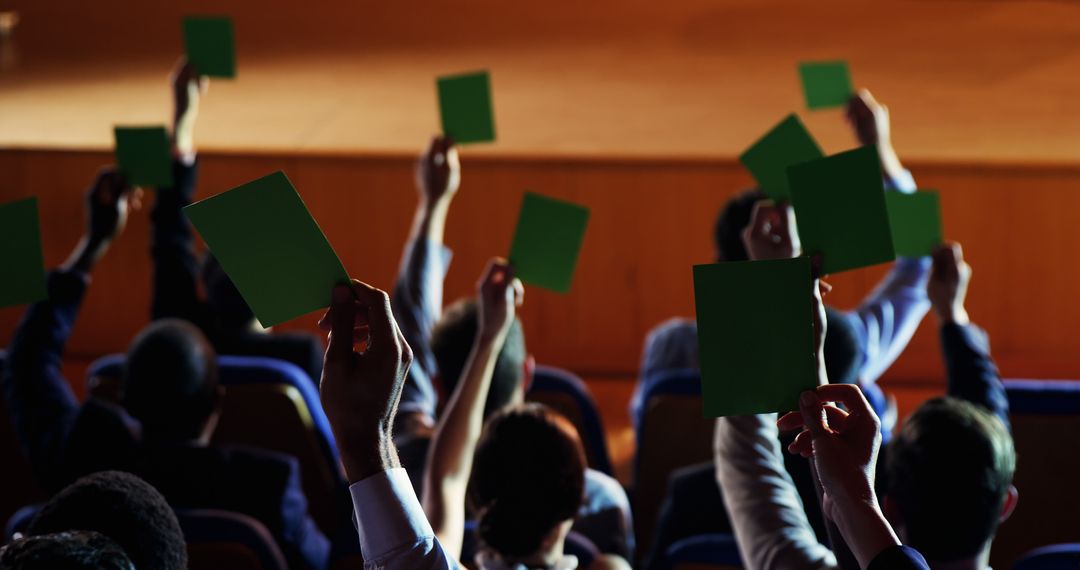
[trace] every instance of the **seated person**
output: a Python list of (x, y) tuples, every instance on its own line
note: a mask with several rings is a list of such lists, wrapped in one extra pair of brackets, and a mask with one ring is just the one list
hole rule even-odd
[[(1016, 458), (1006, 421), (1008, 406), (1003, 386), (989, 354), (985, 334), (970, 323), (963, 305), (970, 273), (958, 245), (944, 245), (936, 251), (927, 294), (939, 319), (948, 378), (948, 396), (924, 403), (903, 425), (895, 439), (884, 449), (884, 511), (904, 542), (920, 550), (935, 568), (987, 568), (990, 545), (998, 524), (1012, 512), (1017, 494), (1011, 484)], [(801, 501), (795, 496), (791, 482), (781, 464), (777, 430), (771, 414), (719, 419), (716, 431), (716, 461), (718, 478), (744, 559), (749, 567), (835, 567), (845, 551), (834, 542), (836, 556), (809, 531)], [(812, 452), (802, 432), (789, 449), (805, 456)], [(802, 427), (804, 421), (790, 414), (779, 421), (781, 430)], [(826, 406), (831, 427), (836, 416), (841, 426), (857, 414), (846, 415)], [(866, 459), (866, 471), (873, 485), (875, 458)], [(825, 514), (831, 518), (829, 488), (825, 488)], [(812, 451), (818, 453), (816, 435)]]
[[(855, 367), (847, 377), (830, 376), (834, 383), (856, 382), (863, 388), (880, 417), (885, 418), (883, 436), (888, 440), (895, 416), (876, 382), (906, 347), (929, 307), (925, 294), (925, 280), (929, 270), (929, 260), (925, 258), (899, 258), (885, 278), (855, 311), (848, 312), (827, 308), (830, 330), (847, 329), (850, 341), (831, 340), (826, 347), (826, 357), (839, 363), (851, 360), (848, 353), (855, 352)], [(644, 390), (657, 371), (697, 367), (696, 324), (690, 319), (673, 319), (662, 324), (649, 333), (646, 341), (641, 376), (631, 401), (631, 418), (636, 422), (642, 410)], [(880, 157), (886, 188), (902, 192), (915, 192), (916, 186), (910, 173), (902, 167), (891, 143), (888, 109), (875, 101), (868, 91), (864, 90), (850, 100), (847, 109), (847, 119), (861, 145), (876, 144)], [(756, 188), (733, 197), (720, 213), (715, 228), (716, 261), (743, 261), (749, 259), (743, 240), (743, 233), (749, 223), (754, 205), (766, 196)]]
[(94, 267), (125, 227), (131, 190), (116, 171), (103, 168), (87, 195), (88, 230), (68, 260), (48, 276), (48, 299), (29, 306), (9, 346), (7, 368), (0, 382), (16, 434), (44, 488), (58, 489), (80, 475), (104, 469), (131, 470), (159, 489), (175, 508), (217, 508), (245, 513), (263, 523), (278, 541), (290, 564), (296, 567), (324, 568), (329, 554), (328, 542), (307, 514), (307, 505), (300, 483), (299, 466), (294, 458), (266, 451), (209, 446), (220, 404), (215, 352), (197, 328), (181, 320), (158, 320), (138, 335), (129, 349), (121, 387), (122, 409), (93, 399), (80, 406), (61, 372), (63, 350), (73, 328)]
[(49, 536), (72, 531), (90, 531), (101, 534), (120, 549), (137, 569), (181, 570), (186, 568), (188, 561), (184, 536), (174, 512), (160, 492), (143, 480), (129, 473), (117, 471), (102, 471), (83, 477), (61, 491), (46, 503), (33, 519), (27, 531), (28, 537)]
[[(435, 443), (432, 464), (455, 463), (451, 493), (440, 502), (443, 529), (439, 535), (433, 530), (398, 459), (393, 441), (393, 426), (412, 352), (392, 315), (387, 294), (354, 280), (350, 287), (336, 286), (333, 302), (326, 318), (331, 330), (320, 389), (327, 414), (339, 445), (355, 508), (356, 524), (367, 569), (460, 569), (453, 551), (459, 549), (464, 521), (464, 489), (487, 510), (488, 523), (501, 523), (496, 528), (481, 522), (481, 539), (488, 545), (479, 567), (485, 570), (526, 568), (513, 562), (540, 559), (558, 562), (544, 568), (573, 569), (576, 561), (562, 555), (562, 540), (567, 534), (576, 507), (567, 499), (582, 496), (584, 454), (569, 425), (535, 405), (506, 410), (497, 415), (480, 441), (468, 436), (479, 432), (481, 391), (490, 380), (499, 332), (478, 344), (465, 376), (452, 398), (469, 406), (451, 405), (438, 430), (448, 447)], [(524, 498), (519, 488), (481, 477), (496, 477), (508, 458), (502, 453), (530, 456), (537, 484), (562, 498), (542, 505)], [(512, 319), (517, 293), (504, 267), (500, 278), (489, 279), (485, 305), (501, 313), (484, 313), (500, 322), (493, 330), (505, 331)], [(497, 432), (527, 432), (540, 438), (549, 452), (540, 457), (519, 445), (507, 446)], [(490, 549), (491, 543), (503, 545), (509, 550), (525, 550), (540, 542), (533, 556), (511, 556)], [(449, 448), (476, 447), (477, 474), (470, 476), (471, 457), (449, 453)], [(520, 513), (526, 503), (536, 508), (534, 521), (508, 518)], [(616, 557), (605, 557), (597, 563), (606, 568), (628, 568)], [(543, 530), (541, 520), (561, 519)], [(456, 544), (444, 547), (440, 534), (445, 535)], [(498, 498), (503, 500), (499, 507), (488, 501)], [(555, 479), (540, 474), (566, 474)], [(456, 476), (474, 480), (471, 485)], [(368, 326), (357, 326), (358, 319)]]
[(0, 549), (0, 570), (135, 570), (135, 567), (122, 548), (106, 536), (92, 531), (69, 531), (17, 539)]
[[(255, 316), (212, 254), (207, 252), (200, 267), (194, 251), (193, 233), (182, 209), (191, 203), (195, 192), (198, 170), (194, 140), (194, 131), (200, 100), (208, 85), (206, 77), (199, 78), (190, 64), (181, 63), (172, 77), (175, 109), (172, 136), (174, 161), (172, 187), (158, 188), (151, 217), (152, 225), (153, 296), (152, 315), (153, 319), (178, 318), (194, 323), (200, 328), (220, 354), (273, 357), (293, 363), (306, 372), (313, 382), (320, 377), (323, 344), (316, 336), (301, 332), (273, 333), (260, 326)], [(197, 285), (200, 280), (206, 293), (206, 301), (200, 298)]]
[[(448, 139), (435, 137), (419, 161), (417, 171), (420, 200), (406, 247), (392, 301), (396, 318), (416, 357), (404, 387), (394, 437), (403, 463), (411, 474), (418, 494), (437, 415), (439, 381), (445, 395), (453, 392), (465, 368), (479, 325), (477, 303), (471, 299), (458, 300), (442, 315), (442, 289), (451, 254), (443, 244), (443, 235), (450, 204), (459, 187), (460, 165), (456, 149)], [(590, 468), (586, 473), (586, 497), (574, 529), (592, 540), (601, 551), (630, 557), (634, 546), (629, 499), (616, 479)], [(508, 405), (522, 401), (534, 370), (534, 360), (527, 354), (522, 325), (515, 318), (497, 358), (483, 416), (488, 417)]]

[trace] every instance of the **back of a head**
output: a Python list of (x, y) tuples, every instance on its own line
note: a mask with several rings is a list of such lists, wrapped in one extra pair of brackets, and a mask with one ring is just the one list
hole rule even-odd
[(212, 347), (198, 328), (184, 320), (164, 319), (152, 323), (137, 336), (129, 348), (125, 365), (121, 398), (123, 406), (141, 423), (146, 437), (153, 440), (182, 441), (198, 438), (218, 403), (218, 385), (216, 355)]
[(255, 315), (241, 295), (235, 285), (212, 254), (208, 251), (203, 260), (201, 274), (203, 285), (215, 320), (221, 331), (226, 334), (234, 334), (249, 331)]
[(134, 570), (133, 564), (122, 548), (105, 535), (91, 531), (68, 531), (22, 538), (11, 543), (0, 551), (0, 570)]
[(918, 550), (929, 560), (945, 563), (974, 557), (995, 534), (1015, 471), (1016, 457), (1012, 437), (1002, 421), (988, 411), (969, 402), (944, 396), (924, 403), (905, 423), (890, 443), (887, 453), (888, 496), (899, 510), (906, 533), (905, 542)]
[(861, 339), (849, 314), (826, 305), (826, 332), (823, 350), (826, 372), (830, 382), (837, 384), (841, 383), (850, 384), (858, 383), (859, 373), (862, 363), (863, 351), (861, 345)]
[(500, 411), (488, 421), (475, 453), (472, 473), (468, 488), (468, 501), (479, 522), (478, 535), (482, 544), (504, 557), (512, 559), (530, 556), (538, 552), (544, 540), (557, 525), (575, 516), (583, 500), (586, 464), (583, 448), (577, 432), (569, 421), (542, 405), (533, 403), (514, 406)]
[(149, 484), (134, 475), (116, 471), (103, 471), (82, 478), (61, 491), (46, 504), (31, 523), (28, 534), (35, 536), (74, 530), (88, 530), (103, 534), (120, 546), (138, 570), (177, 570), (187, 567), (187, 558), (185, 540), (177, 518), (163, 496)]
[[(453, 392), (463, 372), (474, 343), (479, 324), (478, 306), (474, 298), (465, 298), (457, 301), (449, 307), (432, 331), (431, 346), (446, 395)], [(497, 358), (485, 409), (485, 418), (513, 402), (515, 394), (524, 381), (524, 364), (527, 356), (523, 331), (520, 321), (516, 317), (508, 333), (504, 344)]]
[(740, 193), (731, 198), (725, 205), (718, 216), (714, 228), (714, 242), (718, 261), (745, 261), (749, 259), (748, 255), (742, 240), (742, 231), (749, 224), (754, 204), (767, 197), (760, 189), (754, 188)]

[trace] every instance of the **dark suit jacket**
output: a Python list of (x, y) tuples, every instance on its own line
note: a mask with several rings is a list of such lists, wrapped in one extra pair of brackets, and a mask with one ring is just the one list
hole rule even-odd
[(77, 272), (57, 272), (49, 275), (49, 299), (31, 305), (18, 328), (8, 352), (8, 365), (0, 384), (16, 434), (33, 467), (36, 477), (47, 490), (56, 491), (83, 474), (105, 469), (123, 469), (138, 474), (157, 487), (174, 506), (214, 508), (237, 511), (258, 519), (273, 533), (293, 567), (326, 568), (330, 545), (307, 515), (307, 504), (300, 485), (298, 466), (294, 458), (262, 451), (185, 446), (159, 447), (144, 445), (140, 440), (138, 423), (116, 406), (92, 400), (80, 406), (61, 372), (63, 350), (75, 321), (89, 278)]

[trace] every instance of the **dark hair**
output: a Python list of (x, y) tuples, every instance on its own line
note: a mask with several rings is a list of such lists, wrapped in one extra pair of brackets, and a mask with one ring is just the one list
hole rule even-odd
[(208, 250), (204, 257), (201, 270), (201, 278), (214, 319), (220, 331), (227, 335), (234, 333), (247, 331), (255, 317), (252, 311), (232, 281), (215, 258)]
[(742, 192), (732, 197), (725, 205), (718, 216), (714, 228), (714, 242), (718, 259), (722, 261), (745, 261), (749, 259), (748, 255), (742, 240), (742, 231), (749, 224), (754, 204), (767, 197), (759, 188), (753, 188)]
[(830, 383), (839, 383), (854, 384), (858, 382), (863, 357), (862, 342), (848, 313), (826, 306), (826, 332), (823, 350), (826, 370)]
[[(446, 394), (451, 394), (457, 385), (472, 349), (478, 329), (478, 307), (475, 299), (468, 298), (457, 301), (447, 309), (432, 331), (431, 348), (434, 355), (442, 384)], [(485, 407), (484, 417), (488, 417), (512, 402), (516, 392), (524, 381), (524, 363), (527, 356), (523, 330), (520, 322), (516, 317), (506, 337), (505, 342), (497, 358), (489, 392)]]
[(103, 471), (82, 478), (61, 491), (48, 502), (35, 517), (29, 527), (29, 535), (40, 535), (73, 530), (88, 530), (102, 533), (120, 546), (138, 570), (169, 570), (186, 568), (187, 558), (184, 536), (174, 513), (162, 495), (148, 483), (131, 474), (117, 471)]
[(507, 408), (497, 413), (488, 421), (477, 447), (468, 488), (468, 504), (478, 518), (478, 537), (481, 543), (506, 558), (520, 558), (535, 554), (541, 547), (545, 538), (558, 524), (575, 516), (583, 501), (586, 461), (580, 437), (568, 420), (541, 404), (529, 403)]
[(988, 411), (969, 402), (949, 397), (940, 397), (926, 402), (913, 413), (890, 443), (887, 454), (888, 497), (898, 506), (906, 531), (906, 543), (919, 550), (927, 559), (937, 562), (951, 562), (975, 556), (995, 534), (1015, 471), (1016, 457), (1012, 437), (1002, 421)]
[(99, 533), (91, 531), (70, 531), (23, 538), (15, 541), (0, 550), (0, 570), (134, 570), (134, 566), (122, 548), (109, 538)]
[(127, 353), (121, 397), (122, 404), (142, 425), (144, 435), (150, 439), (170, 441), (185, 441), (199, 436), (219, 402), (216, 354), (204, 335), (193, 324), (177, 319), (164, 319), (152, 323), (135, 338)]

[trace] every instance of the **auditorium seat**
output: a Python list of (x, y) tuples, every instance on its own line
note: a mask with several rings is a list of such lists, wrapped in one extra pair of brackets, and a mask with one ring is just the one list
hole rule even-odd
[(1029, 552), (1020, 558), (1012, 568), (1016, 570), (1074, 570), (1080, 567), (1080, 543), (1073, 543), (1069, 544), (1060, 544), (1042, 547)]
[(1025, 553), (1042, 545), (1075, 541), (1080, 535), (1080, 523), (1075, 515), (1080, 509), (1080, 496), (1073, 491), (1080, 468), (1080, 457), (1075, 452), (1080, 446), (1080, 381), (1012, 379), (1004, 381), (1010, 405), (1010, 417), (1018, 459), (1014, 484), (1019, 492), (1019, 500), (1011, 518), (1001, 525), (992, 549), (992, 566), (1000, 568), (1010, 568)]
[(660, 567), (666, 570), (734, 570), (744, 567), (733, 535), (727, 534), (707, 534), (689, 537), (679, 541), (669, 547), (665, 556), (665, 563)]
[(270, 532), (257, 520), (242, 514), (219, 510), (181, 509), (176, 513), (187, 543), (189, 570), (215, 570), (225, 568), (233, 570), (287, 570), (284, 557)]
[(544, 404), (554, 409), (567, 418), (577, 428), (585, 448), (589, 467), (609, 475), (613, 475), (613, 471), (602, 422), (595, 400), (585, 384), (579, 377), (568, 371), (550, 366), (537, 366), (527, 396), (527, 400)]
[[(220, 381), (224, 389), (221, 414), (212, 439), (214, 444), (256, 447), (282, 452), (296, 457), (300, 464), (303, 487), (309, 503), (309, 512), (325, 533), (333, 533), (344, 518), (342, 505), (346, 484), (340, 466), (338, 453), (328, 421), (322, 408), (317, 390), (305, 372), (293, 364), (273, 358), (222, 355), (218, 357)], [(122, 372), (123, 355), (110, 355), (94, 361), (87, 373), (89, 390), (96, 396), (100, 393), (113, 394)]]
[(652, 538), (658, 512), (664, 498), (670, 473), (678, 468), (711, 460), (714, 419), (704, 417), (702, 405), (700, 376), (696, 371), (686, 370), (662, 371), (648, 380), (642, 398), (641, 416), (637, 418), (637, 453), (635, 458), (632, 496), (635, 521), (635, 532), (639, 541), (638, 552), (650, 552)]
[[(17, 438), (9, 416), (3, 394), (0, 394), (0, 461), (3, 465), (3, 482), (5, 490), (0, 495), (0, 521), (7, 521), (22, 507), (30, 502), (39, 502), (47, 499), (47, 495), (37, 484), (29, 461)], [(6, 362), (6, 353), (0, 349), (0, 376), (3, 375)]]

